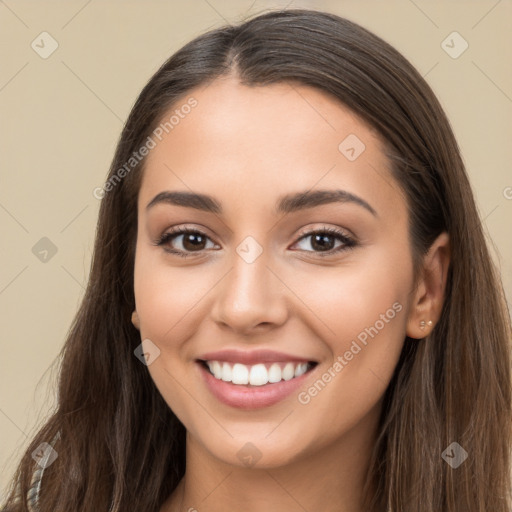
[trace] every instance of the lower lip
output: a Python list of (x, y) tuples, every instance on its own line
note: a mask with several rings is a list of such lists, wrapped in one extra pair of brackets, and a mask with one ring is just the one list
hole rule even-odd
[(197, 363), (203, 378), (207, 386), (213, 395), (221, 402), (232, 407), (244, 409), (255, 409), (267, 407), (277, 403), (290, 395), (300, 387), (310, 375), (314, 368), (302, 375), (291, 379), (287, 381), (283, 380), (277, 383), (271, 383), (260, 386), (237, 385), (216, 378), (204, 367), (202, 363)]

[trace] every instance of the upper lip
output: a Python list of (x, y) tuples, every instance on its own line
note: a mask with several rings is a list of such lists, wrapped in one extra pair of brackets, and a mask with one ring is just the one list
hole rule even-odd
[(275, 351), (262, 349), (250, 351), (245, 351), (234, 349), (227, 349), (225, 350), (203, 353), (198, 359), (204, 361), (221, 361), (251, 365), (259, 363), (274, 362), (302, 362), (306, 363), (314, 360), (298, 356)]

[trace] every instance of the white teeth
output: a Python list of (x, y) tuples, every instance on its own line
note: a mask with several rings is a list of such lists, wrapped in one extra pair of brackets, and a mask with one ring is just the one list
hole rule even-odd
[(216, 378), (219, 379), (222, 377), (222, 372), (223, 374), (222, 368), (219, 362), (218, 361), (214, 361), (213, 364), (213, 373)]
[(305, 373), (307, 373), (306, 372), (308, 368), (308, 364), (306, 363), (302, 363), (296, 366), (294, 376), (297, 377)]
[(283, 370), (282, 371), (282, 377), (286, 382), (294, 377), (294, 374), (295, 368), (293, 363), (287, 363)]
[(280, 366), (278, 364), (274, 363), (275, 364), (272, 364), (268, 371), (268, 382), (272, 383), (276, 383), (281, 381), (282, 377), (282, 374)]
[(233, 365), (232, 372), (232, 378), (231, 380), (233, 384), (249, 384), (249, 371), (248, 367), (242, 364), (237, 363)]
[(309, 363), (272, 363), (268, 369), (265, 364), (261, 363), (250, 366), (238, 363), (232, 364), (227, 362), (211, 361), (207, 361), (206, 363), (214, 377), (220, 380), (240, 385), (246, 385), (261, 386), (270, 383), (276, 383), (282, 380), (287, 381), (304, 374), (310, 367)]
[(266, 369), (264, 364), (257, 364), (252, 366), (250, 370), (249, 377), (249, 384), (259, 386), (263, 385), (268, 383), (268, 372)]
[(230, 365), (228, 363), (224, 362), (222, 366), (222, 377), (221, 375), (222, 380), (230, 382), (231, 380), (232, 382), (232, 369)]

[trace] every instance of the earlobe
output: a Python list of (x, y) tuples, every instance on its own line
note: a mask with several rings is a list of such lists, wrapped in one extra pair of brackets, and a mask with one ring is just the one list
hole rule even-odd
[(422, 271), (413, 298), (407, 323), (406, 335), (411, 338), (422, 339), (429, 335), (435, 326), (441, 314), (450, 260), (450, 243), (448, 233), (442, 232), (431, 246), (424, 258)]
[(132, 323), (135, 327), (136, 329), (140, 330), (140, 321), (138, 315), (136, 311), (133, 311), (131, 319)]

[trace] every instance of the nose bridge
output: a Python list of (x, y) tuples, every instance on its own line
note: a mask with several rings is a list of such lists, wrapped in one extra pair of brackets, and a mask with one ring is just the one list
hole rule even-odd
[(216, 297), (213, 313), (215, 320), (228, 325), (237, 330), (247, 330), (260, 324), (277, 323), (282, 322), (286, 313), (285, 301), (283, 295), (284, 287), (269, 268), (271, 261), (269, 249), (264, 247), (253, 237), (247, 235), (233, 251), (231, 268), (225, 277)]

